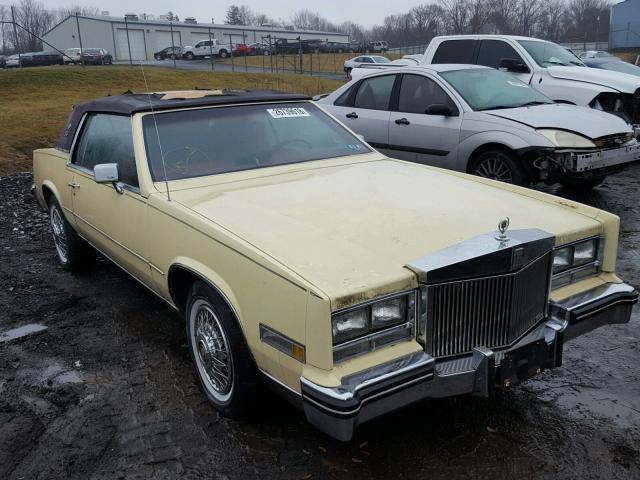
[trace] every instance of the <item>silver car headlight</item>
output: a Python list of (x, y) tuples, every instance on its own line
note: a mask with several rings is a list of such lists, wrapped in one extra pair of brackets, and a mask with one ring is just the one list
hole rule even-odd
[(552, 288), (558, 288), (569, 284), (583, 278), (597, 274), (600, 270), (604, 248), (604, 237), (592, 237), (587, 239), (556, 247), (554, 251)]
[(545, 137), (553, 143), (557, 148), (597, 148), (594, 142), (587, 138), (578, 134), (563, 130), (551, 129), (538, 129), (537, 132)]
[(338, 362), (360, 354), (372, 351), (378, 348), (409, 339), (414, 337), (414, 330), (416, 319), (416, 302), (417, 290), (392, 295), (334, 313), (332, 317), (333, 353), (334, 362)]

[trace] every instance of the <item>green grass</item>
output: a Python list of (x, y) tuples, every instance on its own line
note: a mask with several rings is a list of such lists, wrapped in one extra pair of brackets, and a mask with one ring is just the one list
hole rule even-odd
[[(147, 91), (140, 66), (119, 66), (101, 67), (59, 66), (0, 71), (0, 175), (32, 170), (32, 150), (39, 148), (54, 146), (73, 105), (86, 100), (110, 94), (116, 95), (129, 90), (140, 92)], [(202, 88), (235, 88), (239, 89), (262, 88), (313, 95), (332, 91), (342, 84), (341, 82), (298, 75), (283, 75), (217, 72), (198, 72), (149, 67), (144, 70), (150, 91)]]

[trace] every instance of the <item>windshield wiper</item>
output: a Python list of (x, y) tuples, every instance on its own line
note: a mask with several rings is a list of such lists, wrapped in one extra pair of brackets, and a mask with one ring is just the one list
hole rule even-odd
[(479, 109), (475, 110), (478, 111), (494, 110), (503, 109), (507, 109), (516, 108), (519, 106), (513, 105), (495, 105), (497, 106), (492, 106)]
[(527, 102), (519, 106), (521, 107), (534, 106), (539, 105), (543, 105), (550, 104), (550, 102), (536, 101), (529, 101), (531, 102)]

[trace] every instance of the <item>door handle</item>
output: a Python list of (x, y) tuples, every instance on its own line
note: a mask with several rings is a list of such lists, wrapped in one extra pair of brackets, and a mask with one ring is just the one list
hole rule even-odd
[(410, 123), (406, 118), (402, 118), (400, 119), (396, 119), (395, 122), (396, 124), (401, 125), (409, 125)]
[(352, 119), (357, 119), (358, 117), (357, 113), (356, 112), (353, 112), (346, 114), (346, 117)]
[(68, 183), (68, 186), (74, 189), (79, 188), (80, 186), (79, 184), (74, 181)]

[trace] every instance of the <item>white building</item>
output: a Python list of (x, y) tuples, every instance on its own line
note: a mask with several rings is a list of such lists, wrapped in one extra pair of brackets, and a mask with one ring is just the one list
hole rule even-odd
[(83, 48), (104, 48), (114, 53), (117, 60), (129, 60), (129, 50), (133, 60), (145, 60), (152, 59), (155, 52), (172, 45), (172, 32), (174, 45), (179, 46), (195, 45), (199, 41), (215, 38), (221, 43), (245, 43), (262, 42), (269, 43), (269, 35), (273, 43), (276, 38), (297, 39), (315, 39), (339, 42), (349, 42), (348, 34), (315, 31), (282, 29), (268, 26), (261, 27), (218, 24), (207, 24), (197, 23), (191, 16), (180, 22), (170, 22), (166, 20), (145, 20), (132, 15), (127, 15), (126, 22), (124, 17), (98, 16), (77, 16), (69, 16), (42, 36), (45, 41), (61, 50), (80, 46), (78, 28), (79, 26)]

